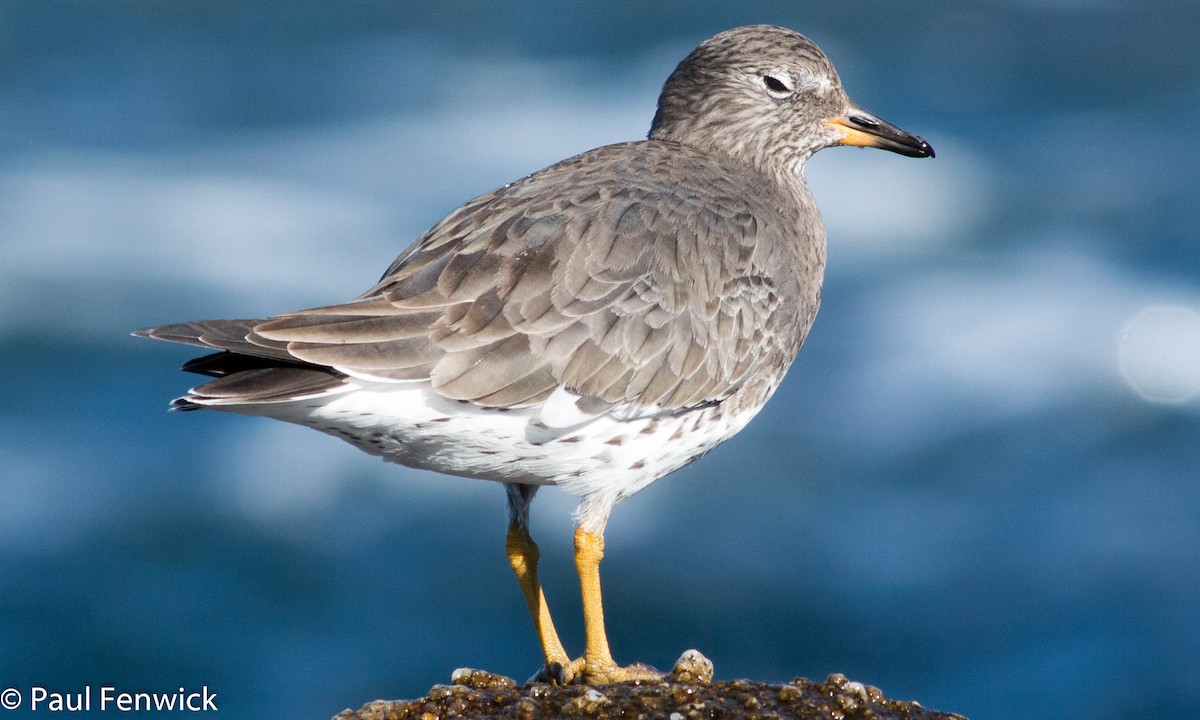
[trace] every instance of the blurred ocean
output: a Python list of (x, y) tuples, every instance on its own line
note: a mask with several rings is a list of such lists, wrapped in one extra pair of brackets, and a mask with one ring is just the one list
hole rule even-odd
[[(713, 658), (719, 678), (849, 677), (973, 720), (1195, 718), (1200, 697), (1200, 148), (1191, 136), (1200, 107), (1200, 4), (1158, 0), (988, 0), (910, 4), (796, 2), (478, 3), (4, 0), (0, 5), (0, 536), (0, 687), (76, 692), (86, 685), (155, 692), (209, 685), (225, 718), (323, 718), (376, 697), (414, 697), (465, 665), (527, 678), (539, 663), (535, 636), (503, 554), (504, 508), (500, 486), (389, 467), (332, 438), (273, 421), (202, 413), (166, 415), (166, 404), (194, 379), (175, 371), (189, 351), (129, 337), (130, 329), (192, 318), (256, 316), (352, 298), (366, 288), (409, 241), (464, 200), (581, 150), (646, 134), (660, 83), (689, 49), (716, 31), (753, 22), (781, 23), (814, 37), (833, 59), (855, 101), (931, 141), (939, 158), (919, 162), (880, 152), (834, 149), (819, 154), (807, 172), (827, 219), (831, 251), (823, 307), (808, 343), (776, 398), (742, 435), (619, 507), (610, 525), (604, 573), (610, 637), (618, 659), (666, 666), (691, 646)], [(582, 626), (570, 550), (570, 497), (546, 490), (533, 508), (548, 595), (570, 649), (582, 648)]]

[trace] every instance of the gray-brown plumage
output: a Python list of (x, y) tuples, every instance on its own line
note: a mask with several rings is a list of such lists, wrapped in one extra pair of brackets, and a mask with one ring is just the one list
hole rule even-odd
[(788, 29), (754, 26), (727, 31), (701, 44), (666, 81), (648, 140), (602, 147), (566, 160), (470, 201), (432, 228), (400, 255), (375, 286), (354, 301), (256, 320), (202, 321), (138, 331), (143, 335), (219, 350), (184, 367), (215, 378), (175, 403), (182, 410), (206, 407), (279, 417), (340, 435), (369, 451), (406, 464), (508, 483), (510, 507), (510, 554), (542, 639), (547, 665), (559, 679), (615, 680), (631, 673), (615, 666), (603, 641), (596, 576), (595, 607), (588, 610), (589, 576), (582, 564), (589, 647), (582, 660), (568, 663), (546, 614), (534, 572), (521, 574), (537, 551), (527, 533), (527, 506), (539, 484), (559, 484), (583, 497), (577, 551), (587, 559), (614, 503), (735, 434), (769, 398), (798, 351), (817, 311), (825, 259), (825, 231), (803, 177), (803, 164), (816, 150), (836, 144), (875, 146), (913, 156), (933, 156), (928, 144), (849, 103), (831, 64), (812, 42)]
[[(383, 380), (429, 380), (435, 393), (489, 407), (522, 407), (542, 402), (559, 384), (588, 399), (611, 405), (627, 403), (670, 411), (725, 398), (755, 372), (779, 372), (791, 361), (816, 308), (823, 258), (819, 247), (802, 248), (785, 240), (801, 227), (811, 235), (819, 228), (771, 184), (733, 172), (691, 148), (656, 141), (606, 147), (555, 166), (469, 203), (423, 236), (371, 291), (351, 303), (284, 315), (256, 323), (214, 321), (155, 329), (150, 336), (185, 341), (246, 355), (332, 367), (343, 373)], [(196, 389), (194, 396), (255, 403), (278, 395), (267, 377), (235, 396), (228, 395), (228, 382)], [(343, 382), (344, 376), (327, 374), (329, 383)]]

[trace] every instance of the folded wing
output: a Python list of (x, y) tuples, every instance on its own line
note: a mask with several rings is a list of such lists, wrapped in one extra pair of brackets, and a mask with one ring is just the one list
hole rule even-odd
[[(352, 381), (426, 382), (441, 396), (488, 407), (515, 408), (536, 405), (565, 390), (588, 416), (620, 408), (622, 412), (669, 412), (724, 400), (763, 365), (779, 358), (777, 322), (786, 322), (769, 268), (760, 267), (777, 232), (747, 200), (736, 179), (723, 177), (703, 188), (689, 188), (677, 149), (672, 150), (673, 173), (663, 172), (651, 150), (632, 156), (600, 148), (471, 201), (431, 229), (394, 262), (377, 285), (353, 302), (278, 315), (264, 320), (205, 321), (140, 331), (143, 335), (226, 351), (194, 361), (185, 368), (220, 378), (192, 392), (204, 397), (218, 393), (223, 402), (275, 402), (297, 392), (322, 393)], [(278, 369), (278, 387), (272, 386), (272, 369)]]

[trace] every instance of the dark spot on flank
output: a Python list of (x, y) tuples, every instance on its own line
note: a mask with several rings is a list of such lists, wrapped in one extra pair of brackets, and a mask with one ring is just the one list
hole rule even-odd
[(632, 470), (638, 470), (643, 469), (646, 465), (646, 460), (639, 460), (629, 467)]
[(616, 446), (621, 446), (624, 441), (624, 436), (617, 436), (605, 442), (605, 444)]

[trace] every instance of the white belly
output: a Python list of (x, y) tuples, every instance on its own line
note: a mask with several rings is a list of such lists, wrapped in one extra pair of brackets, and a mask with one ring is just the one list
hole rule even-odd
[(408, 384), (365, 384), (333, 395), (282, 403), (213, 408), (266, 416), (308, 426), (342, 438), (368, 452), (403, 465), (455, 475), (504, 482), (558, 486), (587, 499), (617, 502), (695, 459), (741, 430), (757, 411), (732, 414), (719, 405), (676, 414), (621, 420), (605, 414), (569, 428), (551, 428), (540, 422), (538, 408), (506, 410), (487, 409), (437, 396), (420, 383)]

